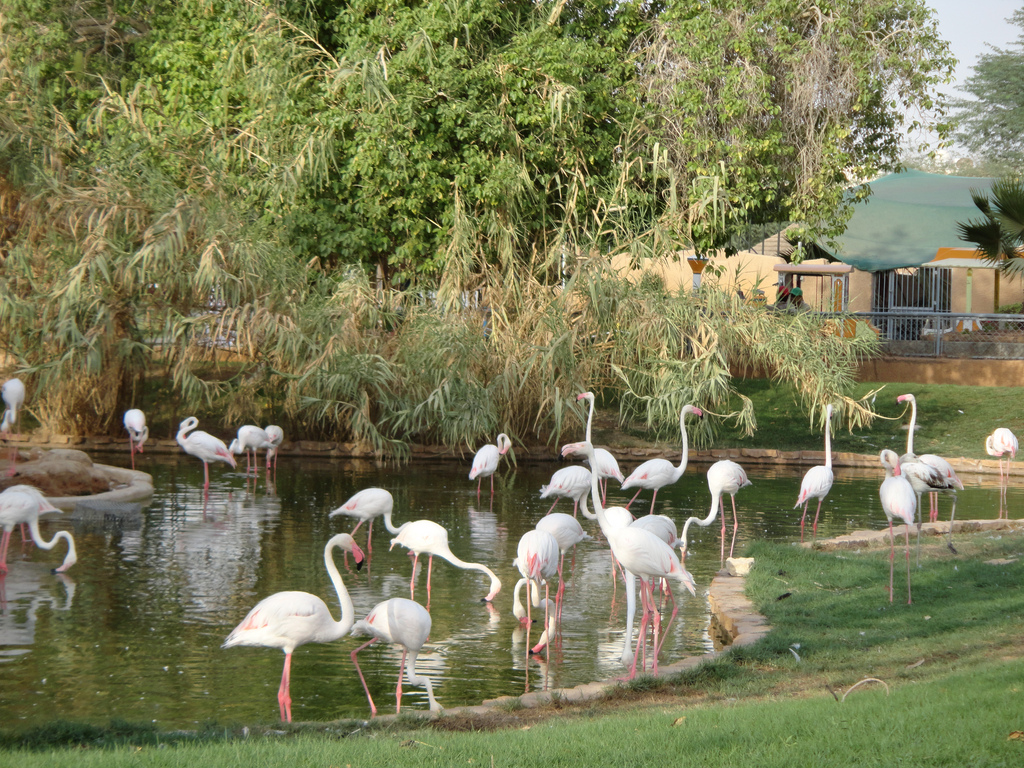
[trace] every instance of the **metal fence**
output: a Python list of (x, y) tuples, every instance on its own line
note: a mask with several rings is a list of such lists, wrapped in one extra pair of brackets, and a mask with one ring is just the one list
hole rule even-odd
[(877, 332), (887, 353), (896, 356), (919, 356), (960, 358), (1024, 359), (1024, 315), (998, 314), (959, 314), (921, 310), (891, 310), (883, 312), (857, 313), (855, 317)]

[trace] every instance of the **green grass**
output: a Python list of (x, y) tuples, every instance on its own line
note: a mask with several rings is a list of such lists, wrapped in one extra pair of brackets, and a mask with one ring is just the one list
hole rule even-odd
[[(934, 453), (947, 457), (989, 458), (984, 450), (984, 439), (997, 427), (1006, 427), (1024, 439), (1024, 387), (975, 387), (951, 385), (889, 383), (868, 383), (857, 384), (854, 395), (859, 398), (878, 388), (873, 407), (879, 418), (868, 428), (851, 433), (834, 422), (833, 451), (876, 454), (884, 448), (893, 448), (901, 455), (905, 450), (910, 409), (896, 402), (897, 396), (907, 393), (915, 394), (918, 407), (918, 428), (915, 433), (915, 452)], [(737, 380), (737, 390), (753, 400), (759, 429), (753, 438), (745, 438), (734, 430), (723, 429), (714, 447), (750, 447), (786, 450), (823, 450), (823, 434), (816, 424), (813, 430), (806, 414), (800, 412), (793, 386), (760, 379)]]
[[(434, 724), (413, 717), (369, 725), (342, 721), (320, 725), (253, 727), (247, 738), (211, 725), (197, 733), (158, 733), (148, 726), (113, 723), (108, 729), (62, 724), (25, 733), (0, 735), (0, 763), (27, 768), (73, 764), (78, 768), (117, 766), (187, 766), (193, 768), (272, 765), (406, 768), (430, 766), (652, 766), (674, 762), (706, 768), (742, 764), (764, 766), (995, 766), (1024, 764), (1024, 741), (1013, 736), (1024, 729), (1024, 652), (1019, 639), (1024, 620), (1024, 535), (959, 535), (957, 556), (938, 543), (925, 546), (921, 568), (913, 570), (914, 605), (905, 604), (905, 577), (897, 570), (895, 603), (887, 598), (888, 551), (884, 547), (856, 553), (815, 552), (788, 545), (755, 543), (748, 552), (757, 559), (746, 590), (775, 628), (763, 641), (665, 680), (622, 686), (606, 699), (575, 706), (562, 701), (545, 714), (513, 708), (497, 709), (492, 720), (449, 716)], [(888, 685), (872, 684), (850, 689), (866, 677), (880, 678)]]

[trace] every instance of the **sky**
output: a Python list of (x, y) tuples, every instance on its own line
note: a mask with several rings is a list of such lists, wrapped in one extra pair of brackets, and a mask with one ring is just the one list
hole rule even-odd
[[(973, 67), (980, 55), (989, 51), (986, 43), (1005, 48), (1015, 41), (1021, 33), (1021, 29), (1005, 21), (1019, 8), (1024, 7), (1024, 0), (926, 0), (928, 5), (936, 11), (942, 36), (950, 42), (953, 54), (960, 60), (956, 72), (957, 85), (962, 84), (972, 72)], [(953, 95), (958, 96), (966, 95), (955, 91)]]

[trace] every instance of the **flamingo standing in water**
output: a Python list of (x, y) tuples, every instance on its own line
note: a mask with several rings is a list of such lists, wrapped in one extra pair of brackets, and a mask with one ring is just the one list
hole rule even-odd
[(891, 604), (893, 600), (894, 543), (893, 518), (898, 518), (904, 522), (906, 534), (906, 559), (907, 569), (908, 605), (912, 603), (911, 596), (910, 562), (909, 557), (909, 530), (914, 522), (917, 500), (913, 487), (902, 474), (902, 468), (898, 457), (893, 451), (886, 449), (881, 452), (880, 460), (886, 472), (886, 477), (880, 488), (880, 499), (889, 524), (891, 549), (890, 558), (890, 574), (889, 595)]
[(447, 560), (458, 568), (481, 571), (490, 577), (490, 592), (482, 599), (489, 604), (501, 588), (501, 582), (491, 569), (482, 564), (465, 562), (453, 554), (450, 549), (447, 530), (435, 522), (428, 520), (418, 520), (403, 524), (398, 530), (396, 535), (391, 541), (391, 549), (397, 544), (404, 546), (414, 554), (413, 571), (410, 583), (410, 593), (413, 598), (418, 557), (422, 554), (429, 554), (427, 585), (427, 607), (430, 603), (432, 563), (435, 555)]
[(497, 445), (488, 444), (479, 449), (474, 458), (469, 476), (469, 480), (478, 479), (478, 500), (481, 492), (482, 477), (490, 477), (491, 491), (491, 496), (494, 496), (493, 476), (498, 467), (500, 457), (506, 454), (511, 447), (511, 441), (506, 434), (500, 433), (496, 439)]
[[(651, 532), (631, 525), (616, 528), (602, 523), (602, 529), (609, 541), (614, 556), (626, 571), (628, 592), (626, 646), (622, 657), (625, 663), (632, 640), (632, 614), (635, 609), (634, 580), (640, 579), (641, 602), (644, 610), (640, 634), (641, 641), (636, 647), (628, 679), (634, 678), (641, 644), (646, 645), (646, 627), (653, 621), (654, 650), (653, 671), (657, 675), (658, 657), (663, 639), (659, 641), (661, 626), (661, 614), (655, 603), (651, 583), (656, 580), (666, 580), (665, 592), (672, 606), (669, 620), (665, 627), (666, 632), (678, 611), (668, 579), (675, 579), (695, 596), (695, 585), (692, 577), (682, 564), (671, 547)], [(593, 446), (586, 441), (567, 445), (562, 448), (562, 455), (580, 454), (594, 462)], [(600, 501), (597, 476), (592, 474), (592, 498), (600, 523), (606, 512)]]
[(343, 532), (331, 538), (324, 548), (324, 560), (341, 606), (341, 620), (335, 621), (323, 600), (316, 595), (299, 591), (285, 591), (274, 594), (260, 601), (228, 636), (221, 647), (256, 646), (279, 648), (286, 654), (278, 697), (281, 720), (291, 722), (290, 671), (292, 655), (295, 648), (310, 642), (327, 643), (342, 637), (351, 629), (354, 621), (354, 606), (332, 556), (332, 550), (336, 547), (353, 554), (359, 569), (363, 560), (363, 554), (350, 535)]
[[(1001, 427), (994, 430), (992, 434), (986, 438), (986, 453), (991, 456), (999, 458), (1000, 486), (1000, 499), (999, 518), (1002, 519), (1004, 510), (1008, 518), (1008, 510), (1006, 500), (1010, 470), (1010, 462), (1014, 458), (1019, 446), (1017, 438), (1012, 431), (1006, 428)], [(1004, 474), (1002, 458), (1004, 454), (1009, 454), (1006, 461), (1006, 469)]]
[(621, 485), (622, 490), (638, 486), (638, 491), (625, 507), (629, 507), (643, 489), (653, 489), (652, 501), (649, 514), (653, 514), (656, 495), (659, 489), (665, 486), (676, 482), (681, 478), (685, 471), (688, 459), (688, 443), (685, 425), (685, 415), (692, 413), (699, 417), (703, 417), (703, 411), (692, 405), (688, 404), (682, 407), (680, 415), (680, 428), (682, 440), (682, 455), (680, 464), (675, 466), (667, 460), (659, 458), (649, 460), (643, 463), (630, 474)]
[(203, 462), (204, 470), (204, 491), (208, 493), (209, 485), (209, 462), (220, 461), (229, 464), (232, 468), (236, 467), (235, 459), (223, 441), (203, 431), (193, 431), (198, 424), (198, 419), (193, 416), (186, 419), (180, 423), (176, 439), (180, 447), (187, 453), (198, 458)]
[[(602, 503), (606, 503), (607, 483), (608, 479), (614, 479), (620, 482), (624, 482), (624, 477), (614, 456), (606, 449), (594, 447), (594, 451), (596, 459), (596, 464), (593, 469), (598, 475), (601, 487)], [(595, 403), (595, 397), (593, 393), (588, 391), (577, 396), (577, 402), (583, 399), (589, 400), (589, 411), (586, 428), (585, 441), (593, 443), (591, 434)]]
[(572, 500), (574, 504), (572, 517), (576, 517), (580, 502), (585, 499), (591, 488), (591, 471), (581, 466), (575, 465), (562, 468), (554, 472), (548, 484), (541, 487), (540, 499), (544, 499), (554, 496), (555, 500), (546, 514), (550, 514), (560, 498), (564, 497)]
[(134, 458), (135, 453), (143, 453), (143, 448), (144, 444), (148, 438), (149, 432), (144, 412), (139, 409), (129, 409), (124, 414), (123, 419), (123, 423), (129, 435), (132, 469), (135, 469)]
[(68, 544), (68, 552), (62, 564), (58, 567), (53, 569), (53, 573), (63, 573), (78, 561), (74, 539), (69, 532), (60, 531), (48, 542), (43, 539), (39, 531), (38, 518), (40, 514), (60, 511), (46, 500), (38, 489), (25, 485), (16, 485), (8, 488), (0, 494), (0, 526), (4, 530), (0, 536), (0, 575), (6, 574), (8, 570), (6, 563), (10, 538), (15, 526), (27, 524), (33, 541), (39, 547), (46, 550), (52, 550), (60, 539), (65, 539)]
[(402, 690), (403, 666), (410, 685), (422, 685), (426, 688), (430, 711), (439, 713), (443, 709), (435, 699), (431, 680), (425, 676), (417, 676), (415, 670), (416, 660), (430, 633), (432, 621), (428, 611), (416, 602), (403, 598), (393, 598), (377, 604), (364, 619), (355, 623), (350, 633), (353, 637), (370, 636), (370, 640), (352, 651), (350, 656), (362, 683), (371, 708), (371, 716), (376, 716), (377, 710), (357, 659), (357, 654), (373, 643), (380, 641), (390, 644), (396, 644), (402, 646), (402, 657), (396, 691), (397, 704), (395, 713), (400, 713)]
[(358, 522), (351, 532), (353, 536), (364, 522), (368, 522), (367, 549), (368, 553), (372, 553), (372, 544), (371, 540), (373, 521), (378, 517), (383, 517), (388, 530), (396, 534), (401, 530), (393, 526), (392, 517), (394, 501), (391, 493), (384, 489), (374, 487), (361, 490), (350, 498), (342, 505), (329, 513), (329, 517), (335, 517), (341, 515), (357, 518)]
[(834, 477), (832, 469), (832, 461), (830, 435), (830, 425), (833, 411), (833, 407), (830, 403), (826, 408), (825, 441), (825, 464), (812, 467), (804, 476), (801, 484), (799, 496), (794, 509), (803, 504), (804, 510), (801, 520), (801, 542), (804, 541), (805, 522), (809, 503), (812, 498), (818, 498), (817, 508), (812, 527), (812, 543), (816, 538), (816, 530), (822, 502), (829, 492), (834, 482)]
[[(547, 531), (534, 528), (523, 534), (517, 548), (517, 556), (513, 563), (518, 569), (522, 577), (538, 585), (543, 582), (545, 589), (545, 629), (549, 626), (549, 612), (550, 580), (559, 572), (560, 554), (560, 546), (555, 536)], [(527, 627), (532, 621), (530, 607), (531, 599), (527, 606)], [(537, 654), (544, 646), (538, 643), (531, 651)], [(555, 616), (558, 612), (559, 597), (556, 591), (555, 606)], [(546, 641), (552, 640), (550, 634)]]
[(576, 518), (563, 513), (551, 513), (541, 518), (534, 528), (544, 531), (554, 536), (559, 546), (560, 554), (558, 569), (559, 584), (556, 596), (556, 604), (558, 608), (558, 620), (560, 621), (561, 608), (564, 595), (564, 585), (563, 570), (565, 553), (582, 541), (591, 539), (590, 535), (585, 532)]
[[(18, 419), (18, 411), (23, 406), (26, 395), (25, 385), (19, 379), (13, 378), (6, 381), (0, 389), (0, 395), (5, 403), (6, 408), (0, 421), (0, 435), (4, 435), (9, 441), (12, 427), (18, 425), (20, 435), (20, 423)], [(16, 463), (18, 455), (18, 448), (10, 441), (9, 446), (9, 457), (10, 466), (7, 472), (8, 476), (14, 476), (16, 472)]]
[(264, 429), (254, 425), (242, 425), (237, 432), (237, 436), (227, 449), (234, 455), (241, 455), (244, 451), (247, 461), (247, 475), (257, 471), (257, 450), (265, 448), (269, 451), (271, 447), (270, 436)]
[[(898, 404), (907, 401), (911, 402), (912, 412), (908, 434), (907, 449), (905, 454), (899, 458), (900, 464), (916, 461), (932, 467), (938, 471), (943, 480), (944, 488), (933, 488), (929, 490), (930, 507), (929, 512), (929, 522), (935, 522), (938, 518), (938, 493), (942, 492), (952, 495), (953, 503), (950, 521), (950, 533), (955, 519), (956, 489), (963, 490), (964, 486), (947, 460), (935, 454), (924, 454), (919, 456), (914, 453), (914, 435), (916, 427), (916, 417), (917, 409), (915, 396), (911, 394), (904, 394), (897, 398)], [(920, 517), (923, 521), (923, 510)]]
[(721, 534), (721, 562), (724, 562), (724, 538), (726, 526), (724, 515), (724, 493), (731, 496), (734, 524), (729, 556), (732, 558), (737, 534), (738, 524), (735, 501), (735, 495), (741, 488), (751, 485), (743, 468), (738, 464), (729, 460), (721, 460), (710, 467), (707, 472), (707, 483), (714, 499), (718, 497), (722, 515)]
[(275, 425), (268, 425), (264, 429), (269, 439), (269, 447), (266, 454), (266, 469), (271, 470), (271, 462), (276, 473), (277, 465), (277, 460), (281, 445), (284, 439), (284, 433), (282, 427)]

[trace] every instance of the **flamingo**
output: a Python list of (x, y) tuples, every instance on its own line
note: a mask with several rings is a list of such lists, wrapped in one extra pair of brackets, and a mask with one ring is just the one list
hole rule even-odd
[(237, 430), (237, 435), (228, 448), (231, 454), (240, 455), (244, 452), (247, 460), (247, 474), (256, 470), (257, 463), (256, 454), (258, 449), (265, 448), (269, 451), (272, 447), (270, 435), (263, 429), (254, 425), (243, 425)]
[(579, 507), (580, 501), (585, 499), (591, 488), (591, 472), (582, 466), (576, 465), (562, 468), (554, 472), (548, 484), (541, 487), (540, 499), (545, 499), (552, 496), (556, 498), (547, 514), (551, 513), (560, 498), (565, 497), (573, 500), (574, 506), (573, 516), (575, 517)]
[[(940, 491), (952, 495), (953, 501), (950, 523), (950, 532), (955, 518), (956, 493), (957, 489), (963, 490), (964, 486), (947, 460), (935, 454), (926, 454), (918, 456), (914, 453), (913, 446), (917, 412), (916, 399), (913, 394), (903, 394), (896, 399), (898, 403), (910, 401), (912, 409), (912, 414), (908, 433), (907, 450), (905, 454), (899, 458), (900, 464), (912, 461), (916, 461), (932, 467), (939, 471), (945, 486), (939, 490), (934, 488), (929, 491), (930, 508), (929, 513), (929, 522), (935, 522), (938, 518), (938, 495)], [(923, 511), (921, 517), (923, 521)]]
[[(628, 660), (628, 650), (631, 644), (632, 616), (635, 605), (633, 582), (639, 577), (642, 606), (644, 610), (641, 626), (640, 637), (645, 639), (647, 626), (653, 616), (654, 648), (653, 670), (656, 675), (660, 648), (659, 635), (661, 623), (660, 613), (654, 603), (653, 592), (649, 582), (658, 579), (675, 579), (695, 596), (695, 587), (693, 578), (681, 563), (671, 547), (651, 532), (629, 525), (622, 527), (607, 526), (606, 511), (600, 502), (597, 475), (592, 473), (592, 497), (599, 520), (608, 539), (614, 556), (626, 571), (628, 591), (626, 644), (623, 654), (623, 661)], [(561, 455), (582, 454), (594, 463), (593, 445), (586, 441), (563, 446)], [(665, 627), (666, 632), (678, 611), (671, 588), (666, 582), (666, 593), (672, 605), (672, 613)], [(640, 644), (636, 645), (628, 680), (635, 677)]]
[(275, 472), (277, 467), (277, 460), (281, 444), (283, 443), (284, 437), (284, 433), (282, 428), (276, 425), (267, 425), (264, 429), (269, 439), (270, 445), (266, 454), (266, 469), (270, 470), (272, 461)]
[(907, 567), (908, 605), (912, 603), (911, 596), (910, 564), (909, 557), (909, 529), (914, 523), (917, 500), (914, 490), (907, 478), (903, 477), (901, 464), (895, 452), (887, 449), (881, 452), (880, 459), (887, 475), (880, 488), (880, 499), (889, 524), (891, 548), (890, 559), (890, 579), (889, 590), (890, 604), (893, 600), (893, 582), (894, 546), (893, 518), (897, 517), (905, 523), (906, 539), (906, 559)]
[[(595, 447), (596, 469), (601, 485), (602, 503), (606, 503), (607, 479), (614, 479), (620, 482), (624, 482), (624, 477), (614, 456), (605, 449)], [(589, 411), (586, 430), (585, 441), (592, 443), (591, 432), (595, 403), (595, 397), (593, 393), (588, 391), (577, 396), (577, 403), (582, 399), (589, 400)]]
[[(1008, 509), (1006, 505), (1006, 499), (1010, 469), (1010, 462), (1015, 456), (1018, 447), (1018, 440), (1011, 430), (1001, 427), (994, 430), (992, 434), (986, 438), (986, 453), (991, 456), (999, 458), (1000, 486), (1000, 504), (999, 517), (1001, 520), (1005, 509), (1008, 518)], [(1009, 456), (1006, 461), (1006, 470), (1004, 476), (1002, 456), (1008, 452)]]
[(74, 539), (69, 532), (59, 530), (49, 542), (43, 540), (39, 530), (38, 519), (40, 514), (60, 511), (46, 500), (38, 489), (25, 485), (14, 485), (0, 493), (0, 525), (3, 529), (0, 539), (0, 576), (7, 573), (8, 569), (6, 562), (10, 538), (15, 525), (27, 523), (33, 542), (42, 549), (50, 550), (54, 548), (58, 540), (65, 539), (68, 544), (68, 552), (62, 564), (58, 567), (53, 569), (53, 573), (63, 573), (78, 561)]
[[(718, 498), (722, 514), (721, 537), (721, 560), (724, 564), (724, 538), (726, 526), (724, 515), (724, 501), (723, 494), (729, 494), (731, 498), (734, 522), (733, 534), (730, 549), (730, 557), (732, 557), (738, 528), (738, 521), (735, 503), (735, 495), (741, 488), (751, 485), (743, 468), (738, 464), (729, 460), (721, 460), (710, 467), (707, 472), (707, 480), (713, 499)], [(704, 524), (710, 524), (712, 517)]]
[(537, 608), (543, 607), (548, 618), (547, 624), (536, 645), (531, 649), (531, 653), (537, 653), (547, 645), (549, 638), (554, 637), (557, 624), (557, 611), (551, 610), (553, 601), (549, 599), (540, 600), (539, 589), (534, 581), (521, 577), (517, 582), (513, 591), (513, 614), (519, 621), (523, 628), (532, 622), (528, 611), (523, 605), (520, 595), (524, 585), (530, 583), (530, 598), (532, 607)]
[(416, 676), (415, 664), (422, 647), (428, 639), (432, 624), (428, 611), (416, 602), (403, 598), (392, 598), (379, 603), (367, 614), (366, 618), (355, 623), (350, 633), (353, 637), (370, 636), (370, 640), (352, 651), (350, 655), (358, 673), (371, 707), (371, 716), (375, 716), (377, 711), (357, 659), (357, 654), (373, 643), (379, 641), (402, 646), (402, 657), (396, 691), (397, 704), (396, 713), (400, 713), (402, 693), (402, 666), (406, 671), (409, 684), (426, 686), (430, 712), (439, 712), (443, 709), (435, 699), (431, 680), (425, 676)]
[(684, 473), (687, 465), (688, 457), (688, 447), (687, 434), (685, 426), (685, 417), (688, 413), (692, 413), (699, 417), (703, 417), (703, 412), (695, 406), (687, 404), (682, 409), (680, 415), (680, 428), (682, 439), (682, 458), (678, 467), (667, 460), (659, 458), (646, 461), (638, 467), (624, 480), (620, 488), (625, 489), (638, 486), (638, 491), (626, 506), (627, 510), (643, 489), (653, 489), (652, 503), (649, 514), (653, 514), (654, 505), (657, 493), (660, 488), (678, 481)]
[(429, 554), (427, 591), (428, 597), (427, 602), (428, 608), (430, 602), (432, 562), (435, 555), (447, 560), (458, 568), (481, 571), (490, 577), (490, 591), (482, 600), (490, 603), (501, 588), (501, 582), (491, 569), (482, 564), (465, 562), (453, 554), (450, 550), (447, 530), (435, 522), (428, 520), (418, 520), (405, 523), (397, 530), (397, 534), (391, 541), (390, 547), (400, 544), (410, 550), (414, 555), (413, 572), (410, 584), (410, 593), (413, 598), (416, 572), (419, 555)]
[[(560, 571), (560, 545), (553, 533), (535, 528), (523, 534), (518, 544), (517, 555), (512, 564), (518, 569), (522, 577), (539, 585), (542, 581), (545, 586), (545, 618), (544, 627), (548, 627), (550, 617), (549, 612), (550, 580)], [(527, 609), (527, 625), (532, 622), (529, 603)], [(559, 597), (556, 591), (555, 612), (557, 621)], [(531, 650), (537, 654), (543, 646), (539, 644)]]
[(398, 533), (400, 529), (393, 527), (392, 516), (394, 502), (391, 493), (384, 489), (373, 487), (360, 491), (347, 500), (344, 504), (329, 513), (329, 518), (343, 515), (355, 518), (359, 521), (351, 532), (352, 536), (364, 522), (368, 522), (367, 549), (372, 554), (372, 526), (375, 518), (383, 516), (388, 530), (393, 533)]
[(324, 550), (324, 560), (341, 606), (341, 620), (335, 621), (323, 600), (316, 595), (299, 591), (285, 591), (274, 594), (260, 601), (228, 636), (221, 647), (252, 646), (279, 648), (286, 654), (278, 697), (281, 720), (291, 722), (290, 671), (292, 655), (295, 648), (310, 642), (325, 643), (338, 639), (351, 630), (354, 620), (354, 606), (332, 556), (332, 550), (336, 547), (354, 554), (358, 569), (362, 565), (363, 554), (350, 535), (344, 533), (333, 536), (327, 543)]
[(813, 498), (818, 498), (818, 504), (812, 528), (812, 541), (816, 539), (816, 530), (822, 502), (829, 492), (834, 482), (832, 463), (830, 432), (830, 425), (833, 411), (833, 407), (830, 403), (826, 408), (825, 439), (825, 464), (812, 467), (805, 474), (802, 481), (798, 498), (794, 510), (804, 504), (804, 510), (801, 520), (801, 542), (804, 542), (804, 531), (809, 501)]
[(482, 477), (491, 477), (491, 496), (494, 496), (493, 476), (497, 469), (500, 457), (505, 454), (511, 447), (511, 441), (506, 434), (502, 433), (496, 439), (497, 445), (488, 444), (479, 449), (474, 458), (471, 470), (469, 474), (469, 480), (478, 479), (478, 499), (480, 497)]
[(590, 535), (585, 532), (576, 518), (563, 513), (551, 513), (543, 517), (534, 528), (552, 534), (559, 545), (560, 555), (558, 567), (559, 584), (555, 599), (560, 613), (564, 591), (563, 569), (564, 555), (568, 550), (574, 548), (579, 542), (592, 539)]
[(186, 419), (180, 423), (176, 439), (181, 448), (187, 453), (198, 458), (203, 462), (204, 470), (204, 491), (208, 492), (209, 486), (209, 463), (213, 461), (223, 461), (235, 469), (236, 463), (234, 458), (223, 441), (203, 431), (192, 432), (198, 424), (198, 419), (193, 416)]
[(135, 469), (134, 456), (136, 452), (143, 453), (143, 448), (144, 444), (148, 438), (149, 432), (144, 412), (139, 409), (130, 409), (125, 412), (123, 418), (123, 423), (129, 435), (130, 449), (132, 468)]
[[(26, 393), (24, 384), (17, 378), (6, 380), (0, 389), (0, 395), (7, 406), (0, 421), (0, 435), (4, 435), (9, 441), (11, 428), (18, 424), (20, 433), (20, 423), (18, 419), (18, 411), (24, 404)], [(10, 466), (7, 472), (8, 476), (14, 476), (16, 472), (16, 463), (18, 455), (17, 448), (12, 441), (9, 446), (9, 457)]]

